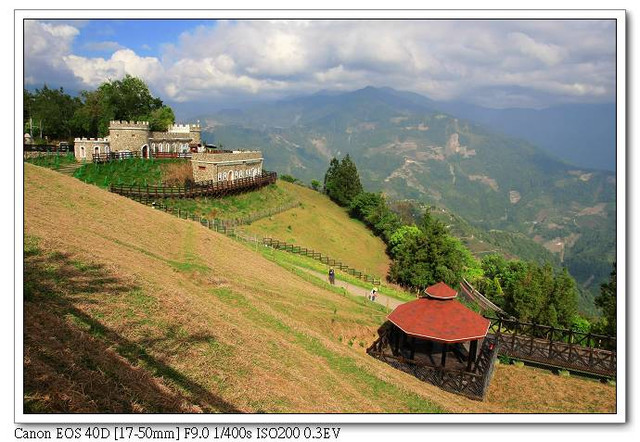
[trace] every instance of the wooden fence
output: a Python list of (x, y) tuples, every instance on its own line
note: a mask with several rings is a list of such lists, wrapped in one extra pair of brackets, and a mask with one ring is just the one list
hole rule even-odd
[(506, 317), (510, 316), (499, 307), (493, 303), (473, 287), (464, 277), (460, 285), (461, 290), (460, 293), (461, 297), (471, 302), (475, 303), (482, 309), (486, 311), (492, 311), (496, 314)]
[(263, 244), (270, 247), (305, 256), (310, 257), (330, 266), (332, 266), (350, 275), (378, 286), (381, 282), (380, 278), (375, 277), (354, 269), (343, 263), (319, 252), (303, 247), (271, 238), (265, 237), (263, 240)]
[(136, 199), (186, 198), (205, 197), (212, 197), (216, 198), (223, 197), (227, 195), (256, 189), (276, 182), (278, 173), (263, 171), (261, 175), (254, 177), (248, 177), (235, 180), (234, 181), (210, 182), (206, 184), (196, 184), (192, 186), (137, 185), (111, 185), (109, 189), (111, 192)]
[(489, 331), (500, 344), (502, 355), (549, 366), (556, 367), (608, 377), (616, 376), (617, 365), (616, 346), (616, 339), (612, 337), (541, 325), (500, 318), (486, 317), (492, 322)]
[[(220, 218), (208, 219), (197, 216), (190, 212), (180, 210), (181, 216), (186, 216), (190, 219), (194, 219), (199, 221), (204, 225), (209, 224), (215, 226), (224, 226), (230, 229), (243, 225), (247, 225), (260, 219), (278, 214), (301, 205), (300, 201), (295, 201), (288, 204), (279, 206), (269, 209), (251, 213), (247, 216), (229, 219), (218, 219)], [(152, 199), (142, 198), (131, 198), (137, 201), (163, 211), (174, 213), (174, 209), (165, 205), (162, 200), (156, 201)]]
[(389, 327), (382, 326), (380, 332), (380, 336), (367, 350), (368, 354), (390, 365), (395, 368), (410, 374), (423, 381), (428, 382), (450, 392), (460, 394), (473, 399), (484, 400), (494, 370), (496, 357), (498, 353), (500, 345), (494, 338), (485, 338), (476, 360), (471, 371), (449, 369), (439, 366), (434, 366), (405, 357), (401, 354), (394, 355), (389, 340)]
[[(138, 151), (117, 151), (113, 152), (96, 154), (92, 154), (92, 161), (96, 164), (102, 164), (114, 161), (116, 161), (137, 158), (143, 158), (142, 153)], [(151, 152), (149, 157), (157, 159), (189, 159), (193, 156), (191, 152)]]

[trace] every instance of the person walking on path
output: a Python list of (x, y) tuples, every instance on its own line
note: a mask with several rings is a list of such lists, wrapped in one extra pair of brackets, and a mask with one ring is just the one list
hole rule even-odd
[(333, 268), (330, 268), (329, 273), (329, 281), (331, 285), (335, 285), (335, 272)]
[(370, 300), (374, 302), (375, 302), (377, 291), (378, 290), (374, 287), (371, 291), (369, 297)]

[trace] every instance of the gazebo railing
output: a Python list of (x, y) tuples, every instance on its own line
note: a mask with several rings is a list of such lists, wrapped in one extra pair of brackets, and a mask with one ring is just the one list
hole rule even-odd
[(367, 350), (368, 354), (400, 370), (413, 375), (423, 381), (428, 382), (445, 390), (474, 399), (484, 400), (492, 376), (500, 344), (493, 338), (485, 338), (477, 358), (471, 371), (452, 369), (440, 366), (435, 366), (399, 355), (394, 355), (391, 349), (391, 344), (389, 340), (389, 327), (383, 327), (379, 332), (379, 337)]
[(554, 367), (558, 367), (607, 377), (616, 376), (617, 366), (616, 339), (612, 337), (541, 325), (498, 318), (487, 317), (491, 322), (489, 333), (495, 337), (501, 346), (500, 354), (507, 356)]

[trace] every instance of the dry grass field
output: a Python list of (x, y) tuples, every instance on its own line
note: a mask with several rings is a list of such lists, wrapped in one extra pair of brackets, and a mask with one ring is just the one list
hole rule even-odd
[(257, 221), (244, 229), (250, 232), (271, 237), (315, 250), (345, 263), (361, 271), (384, 278), (391, 263), (385, 252), (385, 244), (359, 221), (350, 218), (346, 210), (336, 205), (325, 195), (307, 188), (279, 180), (277, 185), (287, 192), (295, 194), (303, 206)]
[(185, 413), (213, 412), (236, 413), (436, 413), (615, 412), (615, 388), (595, 382), (555, 376), (547, 372), (509, 366), (498, 366), (486, 401), (478, 402), (439, 390), (370, 357), (364, 352), (384, 318), (381, 308), (287, 270), (237, 242), (205, 228), (46, 169), (25, 164), (24, 408), (26, 412)]

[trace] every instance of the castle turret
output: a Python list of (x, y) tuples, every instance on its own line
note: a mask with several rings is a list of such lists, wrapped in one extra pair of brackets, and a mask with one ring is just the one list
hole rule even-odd
[(149, 122), (145, 121), (110, 121), (109, 127), (110, 141), (110, 147), (113, 152), (128, 150), (126, 151), (148, 153), (149, 149)]
[(189, 124), (189, 133), (194, 143), (198, 144), (202, 144), (201, 139), (201, 128), (199, 121), (195, 124)]

